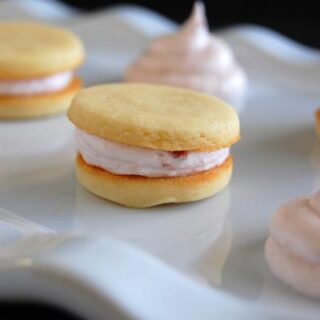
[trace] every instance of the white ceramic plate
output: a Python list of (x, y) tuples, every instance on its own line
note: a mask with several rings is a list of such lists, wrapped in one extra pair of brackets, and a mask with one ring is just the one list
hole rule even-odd
[[(320, 187), (320, 151), (314, 133), (314, 111), (319, 103), (320, 63), (320, 53), (301, 46), (268, 30), (251, 26), (243, 26), (219, 32), (234, 48), (237, 56), (249, 73), (250, 81), (250, 90), (245, 109), (241, 116), (242, 141), (233, 148), (235, 165), (233, 178), (229, 187), (213, 198), (196, 203), (177, 205), (169, 205), (143, 210), (127, 209), (100, 199), (82, 189), (75, 181), (73, 161), (74, 156), (73, 129), (64, 116), (32, 121), (0, 122), (0, 205), (35, 223), (57, 231), (81, 230), (110, 235), (127, 241), (147, 251), (176, 268), (205, 287), (211, 287), (213, 293), (221, 290), (279, 314), (285, 314), (291, 317), (316, 319), (320, 309), (318, 301), (306, 298), (294, 292), (273, 278), (267, 268), (263, 255), (263, 248), (268, 232), (268, 220), (280, 203), (298, 195), (310, 194)], [(151, 37), (172, 30), (174, 24), (146, 10), (123, 8), (90, 16), (77, 16), (62, 22), (79, 33), (84, 40), (88, 51), (88, 61), (80, 72), (87, 84), (120, 80), (123, 68), (144, 49)]]

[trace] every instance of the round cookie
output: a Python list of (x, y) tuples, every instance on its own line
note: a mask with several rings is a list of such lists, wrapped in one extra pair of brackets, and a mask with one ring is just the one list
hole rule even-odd
[(129, 207), (142, 208), (168, 203), (195, 201), (209, 197), (222, 190), (230, 181), (233, 163), (228, 148), (239, 139), (239, 121), (235, 111), (220, 100), (204, 94), (178, 88), (146, 84), (123, 83), (96, 86), (84, 89), (75, 96), (68, 112), (69, 119), (75, 124), (78, 149), (76, 164), (77, 179), (82, 186), (96, 195)]
[(221, 100), (205, 94), (183, 89), (165, 86), (142, 84), (125, 83), (121, 84), (100, 85), (84, 89), (76, 95), (68, 112), (69, 119), (79, 128), (94, 135), (117, 142), (129, 145), (169, 151), (190, 150), (212, 150), (225, 148), (239, 140), (239, 120), (234, 110)]
[(81, 42), (78, 37), (68, 30), (53, 26), (31, 22), (0, 22), (0, 80), (17, 80), (34, 78), (38, 78), (68, 70), (72, 70), (78, 67), (82, 62), (84, 58), (84, 51)]
[(0, 22), (0, 119), (19, 119), (46, 116), (67, 111), (74, 94), (81, 88), (81, 80), (74, 75), (74, 71), (82, 62), (84, 58), (84, 50), (80, 40), (77, 36), (68, 30), (39, 23), (22, 21)]

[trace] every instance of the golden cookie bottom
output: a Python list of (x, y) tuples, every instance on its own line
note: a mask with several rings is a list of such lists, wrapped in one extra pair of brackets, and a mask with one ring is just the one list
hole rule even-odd
[(179, 177), (168, 177), (152, 178), (140, 176), (120, 175), (116, 175), (97, 167), (87, 164), (79, 153), (76, 159), (76, 168), (77, 178), (79, 182), (84, 188), (98, 196), (128, 207), (137, 208), (145, 208), (167, 203), (174, 203), (196, 201), (209, 197), (219, 192), (229, 183), (232, 174), (233, 162), (230, 155), (223, 164), (203, 172), (191, 175)]

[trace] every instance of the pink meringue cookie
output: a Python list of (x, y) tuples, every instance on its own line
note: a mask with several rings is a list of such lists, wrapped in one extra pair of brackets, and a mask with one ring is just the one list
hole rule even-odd
[(202, 92), (219, 97), (239, 110), (243, 102), (247, 87), (247, 78), (245, 73), (235, 60), (231, 49), (223, 40), (211, 35), (208, 29), (204, 11), (204, 5), (200, 2), (196, 2), (191, 16), (177, 33), (170, 35), (161, 37), (153, 41), (144, 55), (133, 64), (129, 66), (125, 72), (125, 80), (133, 82), (145, 82), (163, 84), (187, 88)]
[(294, 199), (281, 206), (273, 217), (270, 226), (270, 235), (265, 246), (265, 253), (266, 259), (271, 271), (280, 279), (298, 291), (308, 295), (320, 298), (320, 192), (310, 197)]
[(64, 71), (56, 74), (41, 78), (24, 80), (0, 80), (0, 95), (29, 95), (54, 92), (62, 89), (68, 86), (71, 81), (73, 77), (73, 71)]
[(171, 152), (131, 146), (118, 143), (95, 136), (77, 128), (76, 135), (77, 149), (87, 163), (94, 166), (99, 167), (114, 174), (123, 175), (138, 175), (148, 177), (169, 177), (184, 176), (208, 170), (214, 167), (221, 165), (228, 157), (230, 153), (228, 148), (218, 150), (209, 152), (193, 152), (187, 151)]

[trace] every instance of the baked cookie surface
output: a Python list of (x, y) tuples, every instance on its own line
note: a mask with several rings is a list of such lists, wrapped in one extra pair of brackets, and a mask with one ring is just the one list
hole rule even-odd
[(75, 70), (82, 62), (84, 58), (84, 50), (80, 39), (74, 34), (66, 29), (41, 23), (22, 21), (13, 21), (9, 22), (0, 22), (0, 120), (23, 119), (47, 116), (66, 112), (75, 94), (81, 87), (81, 81), (75, 74)]
[(96, 86), (82, 90), (74, 99), (68, 112), (69, 119), (79, 128), (91, 134), (120, 143), (134, 146), (171, 151), (188, 150), (212, 150), (224, 148), (238, 141), (239, 137), (239, 120), (234, 110), (222, 101), (211, 96), (187, 90), (164, 86), (142, 84), (122, 83)]
[(17, 80), (41, 77), (60, 72), (77, 68), (82, 62), (84, 58), (84, 51), (80, 40), (71, 31), (54, 26), (31, 22), (0, 22), (0, 80)]

